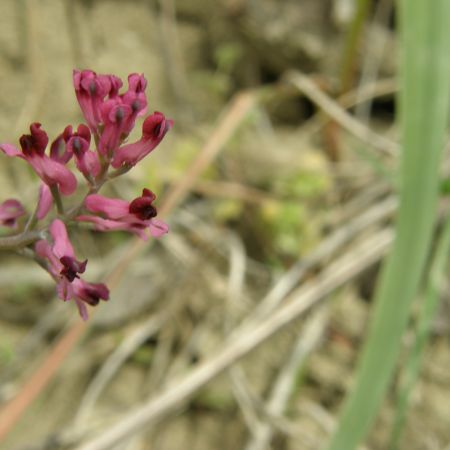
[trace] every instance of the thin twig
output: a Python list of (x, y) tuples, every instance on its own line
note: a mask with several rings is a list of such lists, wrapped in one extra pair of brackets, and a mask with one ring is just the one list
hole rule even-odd
[(167, 307), (161, 312), (152, 316), (129, 334), (108, 358), (93, 379), (86, 390), (79, 406), (74, 422), (76, 428), (81, 428), (89, 415), (93, 407), (104, 388), (131, 354), (151, 336), (157, 332), (167, 321), (172, 313), (171, 308)]
[(292, 71), (287, 73), (285, 77), (286, 81), (292, 84), (323, 110), (323, 112), (333, 119), (337, 123), (360, 140), (373, 147), (390, 156), (398, 155), (399, 151), (399, 145), (383, 136), (376, 133), (353, 117), (349, 113), (317, 87), (308, 77), (296, 71)]
[(79, 340), (85, 331), (86, 327), (86, 323), (79, 320), (70, 327), (56, 343), (52, 350), (42, 362), (39, 367), (29, 380), (25, 384), (20, 391), (0, 412), (0, 439), (6, 436), (9, 431), (15, 424), (26, 410), (30, 404), (53, 377), (67, 354), (68, 349), (71, 349)]
[[(246, 254), (244, 245), (237, 235), (231, 234), (227, 241), (229, 248), (229, 268), (227, 292), (226, 312), (227, 314), (224, 321), (225, 332), (227, 335), (235, 325), (234, 314), (239, 304), (245, 280), (246, 266)], [(242, 412), (244, 420), (251, 433), (259, 427), (260, 421), (254, 406), (254, 402), (246, 381), (245, 375), (242, 369), (239, 365), (232, 365), (229, 370), (229, 375), (231, 382), (233, 393)]]
[[(272, 391), (265, 407), (265, 409), (270, 415), (281, 416), (284, 412), (295, 385), (296, 376), (306, 358), (318, 344), (322, 337), (327, 322), (328, 310), (326, 306), (318, 310), (306, 323), (295, 344), (292, 352), (284, 365), (281, 369), (273, 386)], [(245, 450), (265, 450), (273, 436), (273, 428), (270, 422), (266, 421), (265, 423), (260, 423), (253, 432), (253, 436), (246, 445)]]
[(187, 103), (186, 98), (186, 93), (190, 92), (189, 86), (187, 81), (186, 72), (183, 62), (182, 53), (180, 45), (179, 36), (177, 29), (176, 14), (176, 6), (173, 0), (159, 0), (160, 12), (159, 23), (161, 34), (161, 41), (162, 55), (166, 64), (166, 71), (170, 85), (178, 110), (182, 110), (186, 108)]
[(196, 192), (210, 196), (222, 198), (234, 198), (251, 203), (261, 204), (277, 200), (274, 196), (269, 193), (259, 189), (236, 182), (224, 181), (202, 181), (198, 180), (192, 190)]

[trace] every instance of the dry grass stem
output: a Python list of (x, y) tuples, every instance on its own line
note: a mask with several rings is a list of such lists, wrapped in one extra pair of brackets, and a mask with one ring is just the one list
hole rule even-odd
[(311, 100), (319, 106), (323, 112), (350, 133), (368, 145), (373, 147), (385, 154), (391, 156), (397, 155), (399, 151), (399, 145), (381, 135), (376, 133), (353, 117), (336, 102), (324, 93), (306, 76), (298, 72), (287, 72), (285, 79), (306, 95)]
[(340, 249), (368, 227), (384, 220), (389, 217), (395, 212), (397, 205), (397, 199), (393, 196), (376, 204), (353, 219), (335, 230), (328, 237), (324, 238), (315, 250), (309, 255), (301, 259), (287, 271), (283, 275), (260, 302), (248, 320), (251, 324), (266, 318), (275, 311), (278, 306), (285, 298), (299, 283), (307, 272), (313, 268), (324, 262)]
[(140, 407), (129, 413), (112, 426), (107, 429), (97, 437), (78, 447), (79, 450), (108, 450), (113, 445), (139, 432), (142, 428), (160, 420), (170, 412), (178, 408), (198, 391), (202, 387), (220, 374), (279, 330), (301, 316), (326, 296), (343, 284), (356, 276), (384, 256), (392, 242), (393, 237), (391, 229), (387, 229), (374, 234), (328, 267), (315, 279), (292, 293), (287, 304), (281, 308), (268, 319), (252, 326), (247, 327), (238, 333), (232, 334), (222, 349), (192, 370), (182, 378), (171, 383), (159, 395)]

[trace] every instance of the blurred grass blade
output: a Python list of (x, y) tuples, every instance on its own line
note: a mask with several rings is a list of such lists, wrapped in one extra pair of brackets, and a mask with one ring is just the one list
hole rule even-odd
[(450, 215), (448, 215), (446, 222), (437, 244), (434, 260), (428, 278), (424, 302), (422, 306), (418, 323), (415, 340), (410, 353), (408, 360), (404, 369), (404, 378), (398, 398), (396, 415), (392, 431), (389, 449), (393, 450), (397, 449), (404, 426), (411, 393), (419, 375), (420, 365), (424, 348), (429, 336), (432, 321), (435, 316), (437, 307), (439, 302), (439, 295), (444, 279), (444, 274), (449, 261), (450, 239)]
[(396, 226), (396, 238), (392, 252), (383, 270), (376, 290), (373, 316), (367, 340), (361, 358), (355, 386), (344, 407), (339, 426), (328, 447), (329, 450), (353, 450), (368, 432), (388, 386), (399, 351), (401, 340), (408, 318), (411, 303), (416, 293), (429, 249), (435, 218), (438, 189), (438, 172), (444, 140), (444, 135), (448, 112), (450, 67), (448, 48), (450, 41), (450, 28), (447, 21), (450, 16), (450, 0), (400, 0), (399, 5), (399, 16), (401, 40), (399, 114), (403, 145), (400, 173), (400, 204)]

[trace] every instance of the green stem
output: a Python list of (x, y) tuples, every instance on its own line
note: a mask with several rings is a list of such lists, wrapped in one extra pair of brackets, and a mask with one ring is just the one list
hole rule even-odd
[(108, 174), (107, 180), (111, 180), (120, 176), (126, 173), (130, 170), (131, 170), (132, 166), (123, 166), (118, 169), (115, 170)]
[(54, 185), (49, 185), (50, 190), (54, 201), (56, 205), (58, 213), (62, 216), (63, 214), (64, 216), (64, 208), (57, 184), (52, 184)]
[(24, 229), (24, 233), (33, 230), (38, 222), (37, 218), (37, 214), (39, 207), (39, 200), (38, 200), (35, 207), (33, 212), (29, 217), (27, 221)]
[(34, 231), (26, 232), (16, 235), (4, 237), (0, 238), (0, 250), (12, 250), (21, 248), (31, 244), (42, 238), (42, 232)]

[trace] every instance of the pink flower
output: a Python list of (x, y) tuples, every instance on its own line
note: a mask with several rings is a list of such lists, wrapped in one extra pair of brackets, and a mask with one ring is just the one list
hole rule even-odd
[(78, 101), (89, 126), (98, 139), (98, 151), (108, 163), (112, 158), (112, 167), (119, 168), (124, 164), (132, 167), (156, 147), (173, 124), (173, 120), (166, 120), (162, 113), (156, 112), (144, 121), (142, 138), (137, 142), (120, 147), (134, 127), (137, 117), (145, 115), (147, 110), (147, 101), (145, 93), (147, 82), (143, 75), (133, 73), (128, 76), (128, 90), (122, 94), (118, 93), (123, 81), (112, 75), (98, 75), (94, 72), (89, 70), (78, 71), (74, 70), (74, 85)]
[(95, 152), (89, 149), (91, 138), (91, 134), (89, 129), (85, 124), (80, 124), (76, 132), (72, 132), (72, 127), (69, 126), (64, 130), (63, 137), (66, 143), (67, 153), (74, 155), (77, 168), (79, 169), (88, 180), (91, 180), (97, 176), (100, 172), (101, 168), (98, 156)]
[(99, 152), (103, 155), (107, 155), (111, 156), (128, 134), (131, 129), (129, 124), (131, 120), (134, 125), (134, 120), (132, 119), (133, 113), (131, 106), (124, 103), (120, 97), (111, 99), (104, 103), (101, 108), (101, 114), (103, 125), (103, 130), (100, 137), (98, 148)]
[[(144, 116), (147, 111), (147, 101), (145, 93), (145, 90), (147, 86), (147, 81), (143, 75), (133, 73), (128, 76), (128, 83), (129, 87), (128, 91), (121, 96), (124, 103), (130, 106), (133, 112), (134, 117)], [(134, 120), (130, 127), (127, 132), (130, 132), (134, 125)]]
[[(98, 75), (94, 72), (89, 70), (78, 71), (74, 70), (73, 77), (76, 94), (79, 104), (89, 126), (93, 132), (103, 136), (103, 141), (100, 146), (103, 154), (107, 153), (106, 149), (110, 150), (118, 146), (121, 134), (128, 135), (134, 126), (136, 117), (145, 114), (147, 106), (145, 91), (147, 82), (143, 75), (131, 73), (128, 78), (129, 90), (120, 96), (118, 93), (123, 83), (119, 78), (112, 75)], [(99, 133), (100, 124), (105, 128), (109, 127), (109, 130), (102, 129)], [(115, 123), (117, 128), (111, 130)], [(111, 145), (112, 141), (116, 145)], [(112, 136), (114, 130), (114, 139)]]
[(72, 127), (68, 125), (65, 130), (53, 141), (50, 147), (50, 158), (65, 165), (72, 159), (73, 153), (68, 151), (66, 143), (69, 136), (66, 134), (68, 129), (71, 133)]
[(9, 199), (4, 201), (4, 202), (0, 204), (0, 224), (8, 227), (15, 228), (17, 224), (17, 219), (22, 216), (26, 213), (25, 209), (19, 201), (14, 199)]
[(78, 273), (84, 273), (86, 267), (87, 261), (82, 262), (76, 261), (73, 247), (69, 239), (65, 225), (61, 220), (55, 219), (50, 225), (49, 229), (53, 242), (52, 246), (45, 240), (41, 240), (36, 243), (35, 249), (38, 256), (47, 260), (49, 272), (57, 281), (57, 291), (61, 299), (66, 300), (70, 300), (73, 296), (73, 290), (71, 284), (75, 278), (79, 278)]
[(98, 146), (100, 154), (112, 156), (117, 149), (133, 129), (137, 117), (145, 114), (147, 109), (147, 102), (145, 92), (147, 82), (143, 75), (134, 74), (130, 74), (128, 78), (129, 88), (127, 92), (119, 96), (111, 97), (102, 104), (100, 108), (103, 127)]
[(95, 228), (100, 231), (121, 230), (132, 232), (136, 234), (144, 240), (148, 239), (147, 228), (153, 237), (159, 237), (168, 232), (168, 225), (161, 221), (155, 218), (157, 214), (157, 209), (153, 206), (153, 202), (156, 198), (155, 194), (148, 189), (144, 189), (141, 196), (130, 202), (120, 199), (114, 199), (105, 197), (98, 194), (93, 194), (86, 197), (85, 204), (86, 208), (90, 211), (101, 215), (102, 216), (80, 215), (76, 220), (91, 222), (95, 224)]
[(164, 115), (160, 112), (155, 112), (155, 113), (147, 117), (143, 124), (142, 131), (142, 138), (138, 141), (134, 143), (125, 145), (116, 150), (113, 157), (112, 164), (113, 168), (118, 168), (125, 164), (126, 165), (133, 166), (147, 155), (161, 142), (165, 135), (173, 125), (173, 121), (166, 119)]
[(13, 157), (18, 157), (26, 160), (33, 168), (36, 173), (49, 187), (57, 185), (62, 195), (70, 195), (75, 191), (77, 184), (76, 178), (73, 174), (61, 161), (62, 156), (55, 150), (50, 158), (45, 154), (45, 150), (48, 143), (48, 136), (41, 128), (41, 124), (37, 123), (33, 123), (30, 127), (31, 135), (24, 135), (20, 138), (21, 152), (14, 146), (10, 144), (0, 144), (0, 149), (7, 155)]
[(73, 80), (77, 99), (84, 116), (92, 132), (97, 132), (97, 128), (101, 122), (101, 118), (100, 109), (107, 94), (113, 99), (117, 95), (119, 90), (122, 85), (122, 81), (117, 77), (110, 75), (97, 75), (95, 72), (88, 70), (79, 71), (74, 69), (73, 76)]
[(35, 249), (36, 255), (46, 261), (48, 270), (57, 283), (57, 291), (59, 298), (65, 301), (74, 299), (79, 310), (81, 316), (85, 321), (88, 317), (85, 303), (96, 305), (99, 301), (99, 299), (108, 300), (109, 296), (109, 292), (106, 286), (102, 284), (92, 284), (81, 280), (79, 275), (85, 272), (87, 260), (83, 262), (76, 260), (73, 247), (69, 239), (65, 225), (61, 220), (55, 219), (50, 225), (49, 229), (53, 242), (51, 246), (47, 240), (39, 240), (35, 245)]

